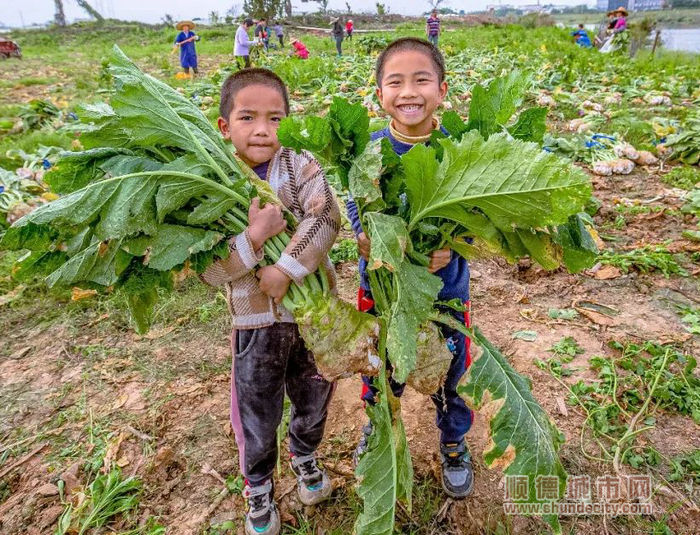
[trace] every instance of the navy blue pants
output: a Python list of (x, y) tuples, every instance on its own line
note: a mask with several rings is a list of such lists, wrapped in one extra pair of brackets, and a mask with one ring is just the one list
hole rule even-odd
[[(453, 358), (444, 383), (438, 391), (431, 396), (436, 408), (436, 425), (441, 430), (441, 443), (456, 443), (461, 441), (472, 425), (473, 419), (473, 411), (467, 407), (466, 403), (457, 393), (457, 385), (471, 363), (470, 348), (471, 340), (460, 332), (441, 324), (440, 329), (452, 354)], [(361, 398), (366, 402), (374, 404), (377, 390), (373, 383), (374, 377), (368, 376), (362, 376), (363, 386)], [(364, 289), (360, 289), (358, 296), (358, 309), (372, 313), (373, 301), (365, 295)], [(400, 397), (403, 393), (405, 386), (389, 378), (389, 383), (393, 393), (396, 397)], [(469, 312), (464, 312), (464, 320), (466, 327), (470, 326)], [(389, 370), (391, 364), (387, 363)]]

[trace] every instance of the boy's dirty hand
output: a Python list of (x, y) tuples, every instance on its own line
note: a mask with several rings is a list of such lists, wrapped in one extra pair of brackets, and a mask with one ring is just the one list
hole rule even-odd
[(268, 204), (261, 208), (259, 197), (254, 197), (251, 202), (248, 214), (249, 223), (248, 232), (255, 251), (261, 248), (266, 240), (282, 232), (286, 227), (287, 223), (282, 214), (282, 210), (280, 206), (272, 204)]
[(259, 285), (262, 292), (274, 299), (275, 303), (280, 303), (286, 294), (292, 280), (289, 277), (275, 266), (270, 265), (263, 267), (256, 272), (256, 276), (259, 280)]
[(430, 262), (428, 268), (429, 272), (433, 273), (439, 270), (448, 265), (451, 259), (451, 251), (449, 248), (445, 248), (434, 251), (430, 254)]
[(361, 232), (357, 237), (358, 250), (360, 255), (367, 260), (369, 259), (371, 248), (371, 242), (364, 232)]

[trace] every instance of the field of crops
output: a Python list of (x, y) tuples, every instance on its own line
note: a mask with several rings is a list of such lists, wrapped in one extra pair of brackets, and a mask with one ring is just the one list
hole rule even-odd
[[(472, 320), (517, 372), (531, 381), (533, 395), (566, 439), (557, 453), (569, 476), (590, 476), (596, 501), (596, 478), (636, 475), (650, 476), (653, 514), (561, 516), (561, 528), (566, 533), (694, 534), (700, 519), (700, 374), (696, 366), (700, 329), (700, 56), (641, 51), (633, 60), (621, 52), (608, 55), (578, 48), (562, 28), (454, 27), (440, 41), (447, 65), (448, 97), (440, 112), (450, 133), (495, 144), (510, 136), (529, 141), (532, 154), (573, 163), (594, 191), (579, 219), (597, 246), (596, 258), (561, 257), (528, 245), (509, 263), (504, 250), (471, 261)], [(231, 350), (229, 317), (224, 293), (182, 272), (173, 291), (159, 290), (150, 330), (137, 335), (129, 310), (129, 295), (106, 284), (76, 284), (64, 250), (38, 251), (46, 244), (7, 232), (0, 254), (0, 532), (4, 533), (242, 533), (243, 487), (229, 416)], [(25, 58), (0, 62), (0, 233), (19, 219), (70, 194), (78, 186), (59, 181), (61, 152), (90, 149), (98, 137), (85, 126), (104, 112), (128, 66), (115, 71), (114, 43), (144, 71), (170, 85), (213, 124), (218, 116), (219, 84), (235, 69), (231, 54), (233, 28), (202, 28), (198, 45), (200, 76), (193, 80), (176, 79), (177, 58), (169, 53), (174, 32), (137, 26), (87, 26), (15, 34)], [(547, 533), (552, 527), (540, 517), (505, 514), (505, 475), (482, 455), (492, 447), (492, 411), (480, 411), (467, 438), (475, 463), (475, 493), (463, 502), (449, 499), (440, 491), (438, 438), (432, 401), (409, 387), (400, 404), (414, 475), (412, 507), (400, 501), (394, 512), (398, 534)], [(302, 37), (312, 54), (306, 62), (275, 50), (254, 56), (254, 63), (274, 69), (289, 85), (293, 116), (333, 116), (334, 96), (367, 109), (371, 131), (387, 123), (374, 95), (373, 63), (388, 34), (377, 32), (345, 44), (345, 56), (336, 59), (330, 39), (290, 30), (288, 35)], [(350, 534), (363, 508), (351, 458), (366, 418), (359, 396), (361, 383), (356, 376), (338, 381), (320, 454), (335, 487), (330, 503), (306, 508), (296, 498), (295, 479), (285, 461), (279, 464), (276, 493), (286, 534)], [(338, 272), (340, 297), (353, 304), (358, 283), (357, 251), (346, 219), (331, 256)], [(342, 206), (344, 173), (328, 169)], [(421, 25), (403, 24), (393, 35), (421, 35)], [(493, 114), (471, 105), (486, 96), (492, 96)], [(39, 267), (55, 271), (52, 289), (37, 272)]]

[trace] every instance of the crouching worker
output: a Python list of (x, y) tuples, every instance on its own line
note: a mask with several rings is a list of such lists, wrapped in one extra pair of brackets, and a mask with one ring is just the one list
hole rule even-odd
[(315, 453), (322, 439), (329, 405), (334, 385), (322, 378), (316, 367), (313, 354), (307, 349), (292, 316), (281, 303), (292, 281), (298, 282), (321, 266), (327, 272), (331, 286), (335, 286), (335, 275), (328, 256), (340, 226), (339, 209), (319, 163), (307, 152), (298, 153), (280, 146), (276, 133), (280, 122), (289, 112), (288, 92), (282, 80), (268, 69), (243, 69), (231, 76), (223, 83), (218, 124), (222, 135), (232, 143), (239, 157), (270, 185), (286, 208), (296, 216), (299, 224), (286, 250), (275, 264), (259, 267), (265, 242), (287, 228), (280, 207), (253, 199), (249, 211), (249, 227), (229, 240), (230, 256), (213, 264), (201, 275), (204, 281), (213, 285), (225, 285), (233, 324), (232, 353), (231, 421), (238, 447), (240, 467), (245, 479), (244, 495), (247, 502), (245, 533), (249, 535), (276, 535), (280, 529), (279, 514), (275, 504), (273, 474), (278, 456), (276, 432), (282, 418), (285, 392), (291, 401), (289, 432), (290, 465), (297, 477), (300, 500), (305, 504), (315, 504), (331, 496), (331, 484), (326, 472), (318, 465)]

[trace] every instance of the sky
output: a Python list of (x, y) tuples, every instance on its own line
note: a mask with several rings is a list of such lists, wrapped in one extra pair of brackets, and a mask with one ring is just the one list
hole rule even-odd
[[(211, 11), (217, 11), (222, 15), (233, 5), (237, 5), (239, 14), (242, 9), (243, 1), (216, 0), (89, 0), (92, 6), (105, 16), (127, 20), (135, 20), (151, 23), (159, 22), (164, 14), (169, 13), (176, 19), (201, 17), (206, 19)], [(13, 27), (47, 22), (53, 18), (55, 3), (51, 0), (25, 0), (21, 3), (14, 0), (0, 0), (0, 22)], [(391, 13), (398, 13), (406, 15), (416, 15), (426, 11), (429, 7), (427, 1), (415, 0), (383, 0)], [(446, 5), (456, 10), (475, 11), (483, 8), (488, 4), (498, 3), (498, 0), (450, 0)], [(85, 12), (80, 9), (74, 0), (64, 0), (64, 7), (68, 20), (86, 17)], [(348, 0), (354, 11), (376, 12), (376, 0)], [(293, 0), (294, 11), (316, 11), (318, 4), (313, 2), (303, 3), (299, 0)], [(577, 5), (584, 3), (593, 4), (593, 0), (552, 0), (551, 3)], [(329, 9), (345, 10), (345, 0), (330, 0)], [(503, 0), (503, 4), (522, 5), (536, 3), (536, 0)]]

